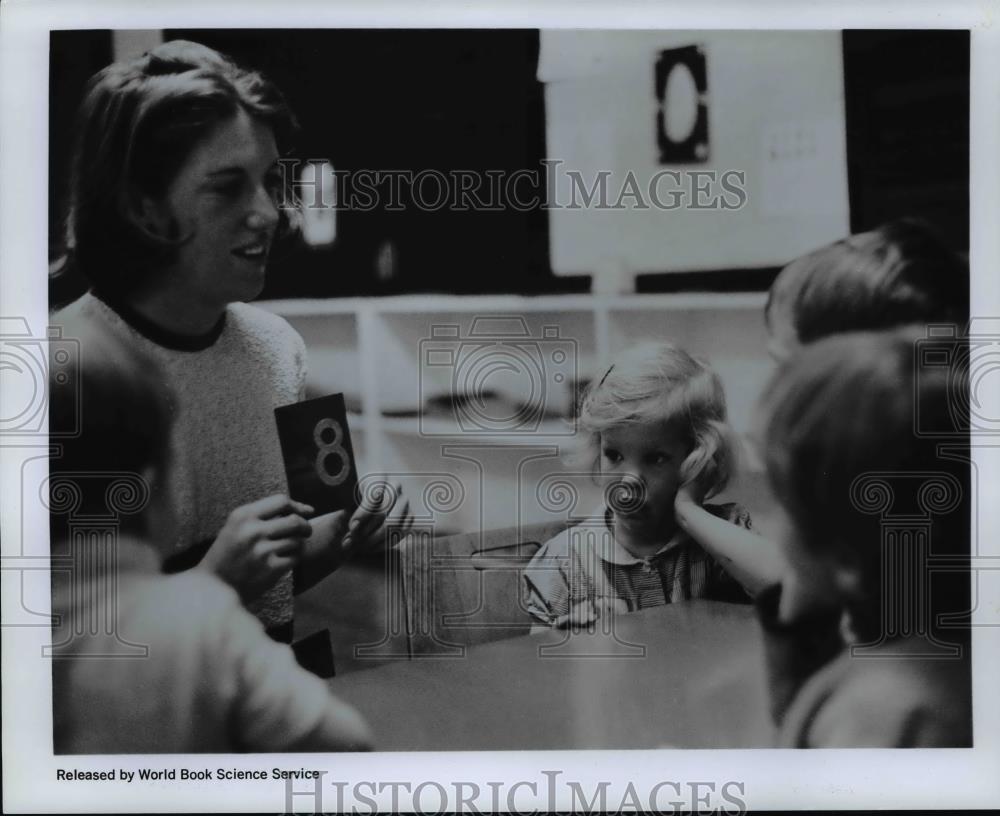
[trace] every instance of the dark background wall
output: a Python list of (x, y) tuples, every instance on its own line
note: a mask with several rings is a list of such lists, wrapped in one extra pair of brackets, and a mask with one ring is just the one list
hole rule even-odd
[[(329, 158), (338, 170), (464, 170), (538, 168), (545, 151), (543, 89), (536, 77), (539, 41), (536, 30), (284, 31), (185, 31), (165, 31), (166, 39), (181, 37), (203, 42), (267, 73), (285, 92), (303, 127), (297, 155), (310, 158)], [(320, 295), (431, 291), (477, 292), (554, 290), (560, 282), (548, 273), (548, 236), (546, 212), (422, 211), (403, 198), (404, 211), (389, 211), (383, 206), (370, 212), (340, 211), (337, 243), (331, 248), (288, 259), (283, 275), (273, 275), (266, 295), (279, 296), (294, 292)], [(380, 281), (375, 274), (376, 253), (391, 242), (397, 271), (392, 281)]]
[(864, 231), (903, 214), (922, 216), (936, 224), (959, 250), (969, 249), (969, 153), (970, 77), (969, 31), (950, 31), (847, 31), (843, 32), (850, 211), (852, 232)]

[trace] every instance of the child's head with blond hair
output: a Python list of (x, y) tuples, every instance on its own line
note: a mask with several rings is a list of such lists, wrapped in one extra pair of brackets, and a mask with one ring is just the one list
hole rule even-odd
[(652, 527), (671, 513), (678, 488), (688, 483), (699, 482), (701, 492), (710, 496), (722, 491), (734, 470), (735, 446), (732, 433), (726, 422), (726, 407), (723, 389), (717, 374), (704, 363), (671, 343), (645, 342), (618, 354), (586, 392), (577, 421), (581, 441), (577, 462), (602, 475), (631, 476), (642, 486)]
[(868, 232), (852, 235), (797, 258), (782, 270), (770, 289), (765, 315), (770, 336), (769, 351), (778, 360), (786, 359), (796, 348), (833, 334), (851, 331), (882, 330), (915, 323), (962, 323), (968, 318), (968, 263), (948, 246), (927, 223), (914, 219), (899, 219)]

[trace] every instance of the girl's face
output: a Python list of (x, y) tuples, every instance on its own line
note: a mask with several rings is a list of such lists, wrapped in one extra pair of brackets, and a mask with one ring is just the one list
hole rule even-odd
[(674, 525), (674, 500), (682, 482), (679, 469), (690, 451), (665, 421), (652, 421), (612, 427), (601, 434), (600, 470), (603, 475), (616, 477), (628, 483), (631, 478), (642, 484), (639, 490), (642, 501), (623, 509), (615, 509), (616, 520), (636, 536), (654, 538), (666, 531), (672, 530)]
[(252, 118), (241, 108), (233, 118), (220, 124), (193, 151), (160, 200), (145, 199), (143, 216), (162, 234), (186, 239), (178, 248), (176, 260), (163, 276), (164, 285), (203, 306), (222, 309), (230, 302), (250, 300), (258, 296), (264, 284), (266, 263), (278, 222), (276, 201), (281, 179), (276, 142), (270, 127)]

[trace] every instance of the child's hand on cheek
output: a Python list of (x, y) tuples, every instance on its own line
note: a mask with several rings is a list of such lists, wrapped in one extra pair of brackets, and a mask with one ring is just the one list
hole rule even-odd
[(703, 480), (694, 478), (681, 485), (676, 494), (674, 502), (675, 510), (683, 509), (692, 505), (697, 507), (701, 507), (703, 503), (706, 491), (703, 485)]

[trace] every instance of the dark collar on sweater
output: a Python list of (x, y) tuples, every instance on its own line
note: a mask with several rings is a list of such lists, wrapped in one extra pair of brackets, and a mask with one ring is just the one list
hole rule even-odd
[(187, 335), (179, 334), (163, 328), (139, 313), (129, 305), (121, 300), (110, 298), (100, 291), (92, 290), (92, 294), (103, 302), (137, 332), (158, 345), (172, 350), (193, 352), (206, 349), (214, 345), (224, 331), (226, 319), (225, 311), (210, 331), (200, 335)]

